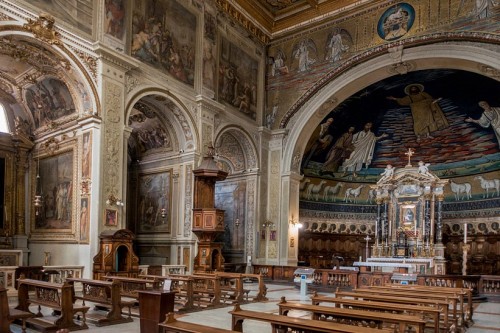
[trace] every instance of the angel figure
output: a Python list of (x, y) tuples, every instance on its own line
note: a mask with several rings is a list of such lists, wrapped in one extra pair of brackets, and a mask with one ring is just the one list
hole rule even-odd
[(284, 62), (286, 59), (286, 57), (284, 53), (280, 48), (277, 52), (276, 56), (273, 60), (271, 71), (271, 75), (273, 76), (281, 74), (288, 74), (288, 68), (285, 64)]
[(381, 172), (381, 176), (382, 176), (378, 182), (379, 183), (380, 183), (387, 180), (393, 176), (394, 174), (394, 169), (392, 165), (390, 164), (389, 163), (382, 174)]
[(352, 43), (352, 39), (349, 33), (345, 29), (335, 28), (328, 36), (326, 47), (326, 55), (325, 60), (329, 60), (333, 63), (339, 61), (343, 52), (345, 52), (349, 49), (349, 45), (344, 45), (343, 38), (348, 41)]
[(428, 167), (430, 166), (430, 163), (424, 163), (423, 161), (419, 161), (418, 164), (418, 173), (423, 175), (433, 177), (433, 176), (429, 171)]
[(298, 59), (299, 64), (298, 69), (299, 72), (303, 72), (309, 70), (309, 66), (315, 62), (316, 60), (309, 57), (310, 50), (317, 54), (316, 46), (313, 40), (309, 38), (301, 40), (298, 44), (296, 44), (293, 49), (292, 54), (294, 58)]

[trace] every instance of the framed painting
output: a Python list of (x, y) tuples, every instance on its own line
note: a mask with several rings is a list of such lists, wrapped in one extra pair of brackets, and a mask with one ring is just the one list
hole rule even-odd
[(104, 222), (105, 226), (117, 226), (118, 224), (118, 213), (116, 209), (105, 209)]
[(416, 219), (416, 206), (413, 204), (406, 204), (400, 206), (400, 220), (402, 225), (405, 226), (411, 226), (415, 223)]
[[(32, 193), (40, 196), (40, 206), (33, 205), (32, 234), (32, 239), (42, 238), (47, 239), (70, 240), (75, 240), (76, 229), (75, 222), (75, 204), (74, 199), (75, 187), (74, 176), (76, 173), (76, 167), (74, 161), (74, 150), (69, 150), (54, 156), (47, 157), (39, 160), (37, 164), (38, 170), (34, 174)], [(39, 178), (35, 176), (39, 174)]]
[(172, 178), (171, 171), (150, 174), (143, 174), (139, 176), (138, 187), (137, 214), (136, 220), (138, 224), (137, 227), (138, 233), (155, 233), (159, 232), (166, 233), (170, 233), (171, 217), (171, 184)]

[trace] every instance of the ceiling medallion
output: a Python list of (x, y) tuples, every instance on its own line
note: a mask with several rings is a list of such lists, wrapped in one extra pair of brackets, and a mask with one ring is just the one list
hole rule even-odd
[(37, 20), (28, 19), (28, 23), (24, 24), (23, 27), (26, 30), (33, 33), (37, 38), (43, 41), (53, 45), (61, 45), (60, 34), (54, 30), (54, 26), (55, 20), (52, 16), (46, 13), (41, 13)]

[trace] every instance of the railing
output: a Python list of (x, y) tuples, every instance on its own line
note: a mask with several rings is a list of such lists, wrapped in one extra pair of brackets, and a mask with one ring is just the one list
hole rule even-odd
[(357, 287), (357, 277), (358, 271), (327, 270), (329, 269), (318, 269), (314, 271), (313, 278), (313, 285), (331, 288), (334, 289), (338, 288)]
[(480, 294), (487, 296), (500, 296), (500, 276), (484, 275), (485, 276), (481, 276), (481, 278), (479, 281), (478, 289)]
[(422, 275), (417, 276), (417, 285), (438, 286), (458, 288), (468, 288), (472, 289), (472, 294), (477, 295), (481, 293), (478, 287), (481, 277), (480, 275)]
[[(159, 266), (143, 265), (139, 265), (139, 275), (157, 275), (166, 276), (172, 274), (178, 274), (185, 275), (186, 273), (186, 266), (184, 265), (163, 265)], [(161, 272), (157, 271), (161, 266)]]
[(2, 285), (7, 289), (7, 293), (9, 294), (15, 292), (15, 271), (18, 266), (0, 266), (0, 285)]
[(71, 277), (74, 278), (82, 278), (83, 276), (84, 266), (75, 266), (59, 265), (57, 266), (43, 266), (43, 272), (48, 276), (47, 281), (54, 283), (63, 283), (67, 280), (65, 279)]

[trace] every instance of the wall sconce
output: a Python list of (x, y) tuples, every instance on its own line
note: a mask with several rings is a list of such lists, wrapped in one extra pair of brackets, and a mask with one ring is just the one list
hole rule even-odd
[(272, 221), (268, 220), (266, 220), (266, 221), (262, 223), (262, 227), (265, 228), (272, 228), (274, 227), (274, 223)]
[(290, 220), (289, 219), (289, 224), (293, 226), (294, 227), (298, 228), (302, 228), (302, 224), (300, 223), (298, 219), (294, 219), (294, 215), (292, 213), (292, 216)]
[(124, 206), (124, 205), (123, 201), (115, 197), (114, 194), (111, 194), (106, 201), (106, 204), (112, 206)]

